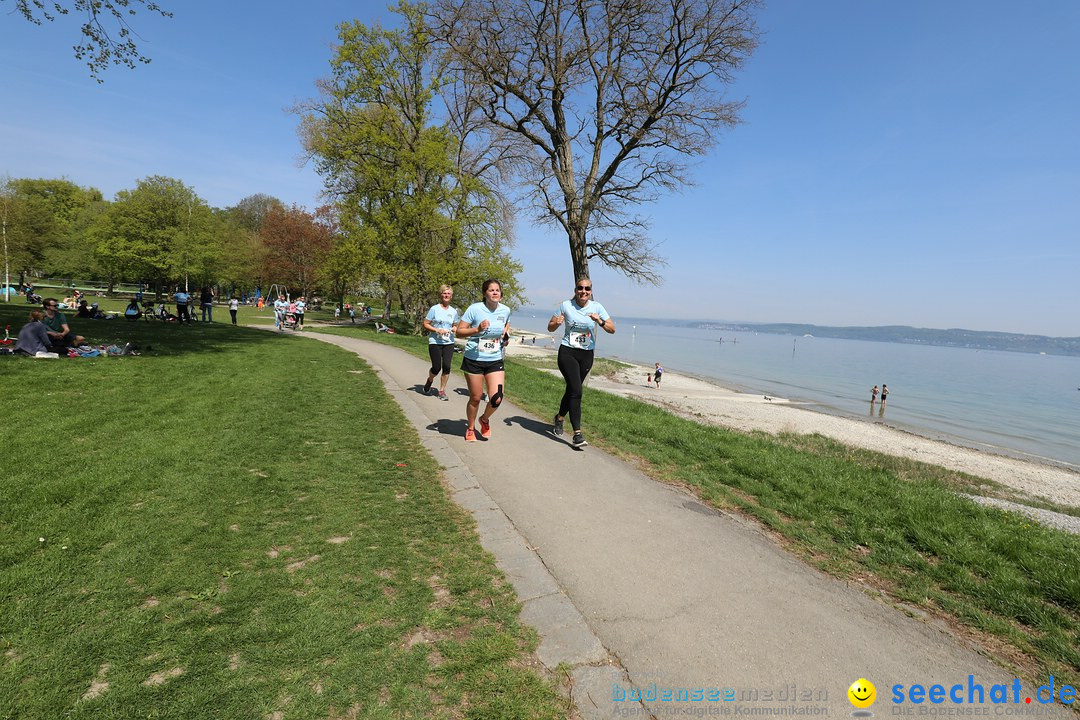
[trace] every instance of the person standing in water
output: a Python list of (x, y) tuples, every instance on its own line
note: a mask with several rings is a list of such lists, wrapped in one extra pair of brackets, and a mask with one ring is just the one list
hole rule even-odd
[(573, 299), (564, 301), (549, 321), (548, 328), (549, 333), (563, 324), (564, 328), (563, 338), (558, 350), (558, 366), (565, 382), (565, 391), (553, 423), (553, 432), (557, 437), (563, 434), (564, 417), (569, 414), (573, 431), (572, 445), (577, 449), (587, 445), (581, 429), (581, 402), (584, 382), (593, 364), (597, 329), (602, 328), (609, 334), (615, 333), (615, 323), (604, 307), (593, 299), (593, 282), (586, 276), (577, 280)]

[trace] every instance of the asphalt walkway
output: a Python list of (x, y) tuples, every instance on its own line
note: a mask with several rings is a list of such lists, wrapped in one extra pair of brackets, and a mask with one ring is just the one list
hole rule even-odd
[[(879, 716), (966, 706), (892, 705), (892, 686), (965, 685), (969, 675), (988, 690), (995, 683), (1012, 685), (1014, 677), (942, 629), (813, 569), (784, 551), (748, 521), (708, 508), (683, 491), (654, 481), (630, 465), (592, 447), (579, 452), (549, 433), (550, 420), (534, 418), (506, 400), (493, 418), (491, 440), (464, 443), (466, 390), (456, 359), (447, 403), (421, 393), (429, 364), (403, 352), (370, 341), (312, 332), (303, 334), (353, 351), (372, 365), (441, 465), (457, 501), (473, 513), (483, 542), (517, 590), (524, 606), (522, 618), (541, 633), (540, 660), (551, 669), (564, 662), (572, 669), (575, 701), (584, 718), (761, 715), (849, 715), (855, 710), (846, 693), (852, 682), (865, 677), (877, 687), (878, 699), (870, 709)], [(687, 702), (664, 701), (665, 691), (676, 699), (686, 692)]]

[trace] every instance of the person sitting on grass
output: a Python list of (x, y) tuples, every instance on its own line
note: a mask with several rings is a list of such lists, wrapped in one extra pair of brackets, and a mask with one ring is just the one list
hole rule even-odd
[(86, 300), (84, 299), (79, 301), (76, 313), (76, 317), (83, 318), (92, 318), (93, 316), (88, 305)]
[(84, 343), (85, 339), (72, 331), (64, 315), (59, 312), (59, 301), (55, 298), (46, 298), (43, 302), (45, 316), (42, 321), (46, 327), (50, 340), (50, 344), (54, 349), (53, 351), (59, 352), (58, 348), (76, 347)]
[(34, 309), (29, 314), (29, 321), (20, 331), (15, 345), (14, 352), (33, 356), (40, 352), (53, 352), (48, 331), (43, 321), (45, 314), (42, 310)]

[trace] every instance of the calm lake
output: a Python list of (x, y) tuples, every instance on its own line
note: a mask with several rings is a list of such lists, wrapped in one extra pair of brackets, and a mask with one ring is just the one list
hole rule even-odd
[[(619, 320), (617, 335), (601, 334), (597, 344), (597, 355), (648, 365), (660, 361), (667, 371), (702, 377), (739, 390), (783, 397), (820, 411), (886, 424), (922, 435), (972, 447), (1057, 464), (1080, 470), (1080, 358), (865, 341), (779, 335), (671, 326), (649, 320)], [(511, 326), (545, 334), (549, 311), (522, 308), (512, 316)], [(884, 416), (868, 412), (872, 385), (888, 384), (890, 393)]]

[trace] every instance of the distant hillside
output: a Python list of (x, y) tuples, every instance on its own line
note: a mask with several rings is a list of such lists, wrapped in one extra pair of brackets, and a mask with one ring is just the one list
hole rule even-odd
[(1080, 337), (1065, 338), (989, 331), (977, 331), (962, 329), (934, 329), (903, 326), (861, 327), (837, 327), (782, 323), (760, 324), (707, 323), (694, 323), (698, 327), (736, 330), (800, 336), (808, 334), (818, 337), (822, 337), (994, 350), (1074, 356), (1080, 356)]

